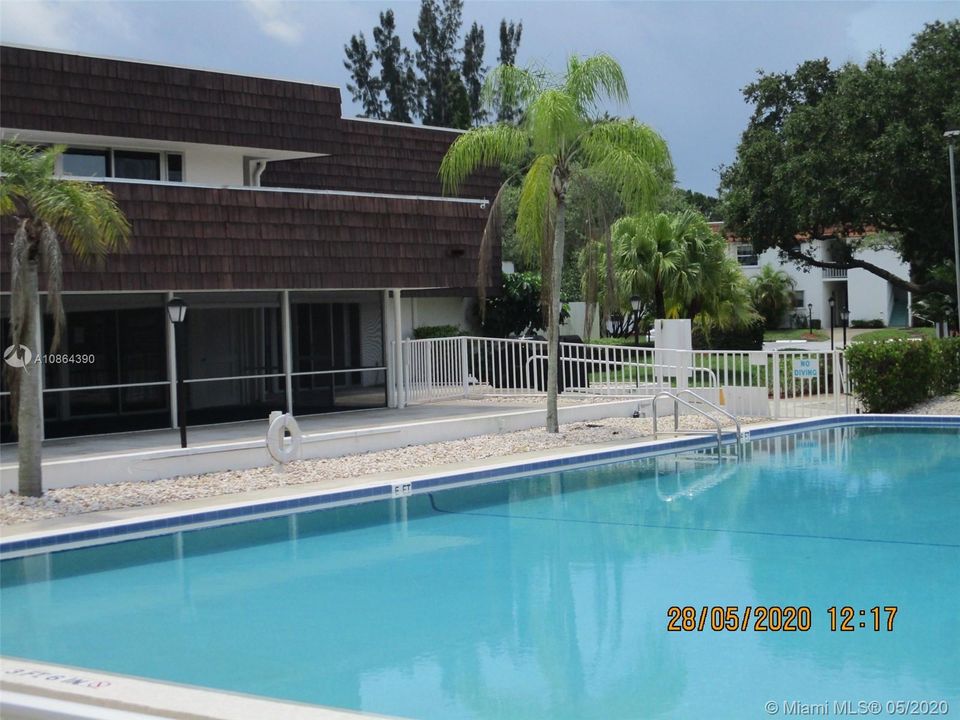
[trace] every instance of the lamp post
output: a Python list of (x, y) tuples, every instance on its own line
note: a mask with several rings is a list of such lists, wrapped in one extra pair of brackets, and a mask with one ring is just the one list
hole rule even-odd
[(177, 420), (180, 432), (181, 448), (187, 448), (186, 418), (184, 374), (185, 366), (185, 342), (182, 330), (183, 322), (186, 316), (187, 304), (180, 298), (174, 297), (167, 304), (167, 311), (169, 319), (174, 326), (175, 333), (176, 355), (177, 389)]
[(808, 318), (809, 334), (811, 335), (813, 334), (812, 315), (813, 307), (812, 303), (808, 303)]
[(846, 304), (840, 314), (841, 318), (843, 337), (843, 346), (845, 350), (847, 343), (847, 327), (849, 319), (849, 310)]
[(633, 311), (635, 346), (639, 346), (639, 313), (642, 300), (640, 296), (635, 295), (630, 298), (631, 307)]
[(960, 239), (958, 239), (958, 220), (957, 197), (954, 156), (954, 149), (957, 138), (960, 137), (960, 130), (951, 130), (944, 133), (944, 137), (948, 139), (948, 153), (950, 168), (951, 190), (951, 205), (952, 211), (955, 257), (955, 270), (957, 286), (957, 309), (958, 331), (960, 333)]
[(835, 313), (834, 315), (836, 301), (834, 296), (832, 293), (828, 301), (830, 310), (830, 348), (832, 352), (834, 349), (834, 340), (835, 318)]

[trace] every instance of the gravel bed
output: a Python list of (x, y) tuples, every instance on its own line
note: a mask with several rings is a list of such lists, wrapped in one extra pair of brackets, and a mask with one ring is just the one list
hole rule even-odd
[[(41, 498), (20, 497), (12, 492), (0, 497), (0, 526), (96, 511), (145, 506), (216, 496), (280, 486), (310, 483), (341, 483), (347, 480), (391, 472), (422, 469), (467, 461), (509, 456), (525, 452), (617, 441), (622, 442), (652, 438), (652, 423), (650, 419), (610, 418), (601, 420), (562, 425), (560, 434), (551, 434), (540, 428), (493, 435), (478, 436), (462, 440), (412, 446), (327, 459), (307, 460), (288, 464), (287, 473), (277, 474), (270, 467), (187, 476), (161, 480), (86, 486), (47, 491)], [(681, 417), (681, 428), (712, 430), (715, 424), (703, 417)], [(742, 423), (763, 421), (763, 419), (741, 419)]]
[[(462, 440), (413, 446), (328, 459), (311, 460), (291, 463), (284, 474), (277, 474), (270, 467), (181, 477), (157, 481), (88, 486), (47, 491), (41, 498), (21, 497), (12, 493), (0, 497), (0, 527), (44, 519), (98, 511), (137, 507), (230, 494), (279, 486), (312, 483), (338, 484), (348, 480), (385, 473), (429, 468), (467, 461), (494, 458), (532, 451), (610, 442), (627, 442), (652, 437), (651, 419), (611, 418), (601, 420), (563, 425), (559, 434), (550, 434), (539, 428), (502, 434), (479, 436)], [(931, 400), (912, 409), (909, 413), (960, 415), (960, 394)], [(708, 418), (688, 416), (680, 418), (682, 429), (713, 429), (713, 423)], [(740, 418), (743, 425), (768, 421), (763, 418)], [(503, 405), (518, 402), (521, 398), (503, 398)]]

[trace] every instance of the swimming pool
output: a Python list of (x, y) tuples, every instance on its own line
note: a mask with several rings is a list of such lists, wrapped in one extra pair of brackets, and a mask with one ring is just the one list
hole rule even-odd
[[(771, 701), (779, 711), (828, 702), (936, 701), (960, 709), (960, 522), (960, 428), (845, 426), (769, 436), (748, 443), (743, 463), (692, 454), (667, 455), (414, 495), (2, 562), (0, 649), (6, 655), (339, 707), (418, 718), (760, 718)], [(783, 608), (809, 608), (809, 629), (762, 631), (757, 608), (767, 608), (766, 625), (783, 626)], [(804, 627), (805, 611), (795, 611), (794, 622)], [(667, 630), (672, 616), (680, 631)]]

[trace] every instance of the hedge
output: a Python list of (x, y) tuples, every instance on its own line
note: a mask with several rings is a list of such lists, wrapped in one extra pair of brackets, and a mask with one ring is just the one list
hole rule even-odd
[(693, 350), (762, 350), (763, 345), (764, 327), (763, 322), (759, 321), (747, 326), (730, 330), (712, 329), (708, 335), (704, 333), (698, 328), (694, 328), (692, 338)]
[(430, 339), (456, 337), (464, 334), (458, 326), (452, 325), (440, 325), (436, 326), (423, 326), (413, 329), (414, 339), (420, 340), (423, 339)]
[(869, 413), (884, 413), (902, 410), (935, 396), (950, 393), (960, 388), (960, 338), (918, 340), (890, 340), (879, 342), (867, 342), (851, 345), (845, 352), (849, 378), (857, 395)]

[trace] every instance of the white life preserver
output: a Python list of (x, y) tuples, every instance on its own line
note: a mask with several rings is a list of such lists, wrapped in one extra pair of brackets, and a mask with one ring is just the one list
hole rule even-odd
[[(269, 454), (277, 463), (286, 463), (299, 458), (301, 449), (302, 433), (296, 420), (291, 414), (285, 413), (274, 418), (270, 423), (266, 437), (266, 443)], [(286, 431), (290, 432), (291, 440), (288, 446), (284, 441)]]

